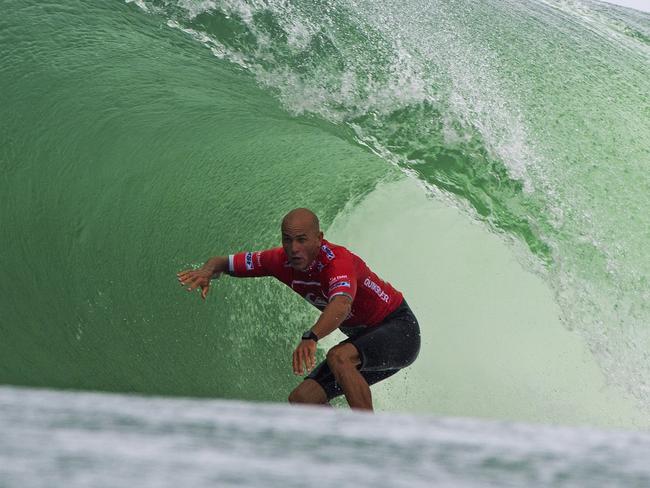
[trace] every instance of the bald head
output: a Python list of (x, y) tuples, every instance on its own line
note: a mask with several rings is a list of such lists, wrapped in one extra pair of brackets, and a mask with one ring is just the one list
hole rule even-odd
[(297, 208), (292, 210), (284, 216), (281, 226), (282, 230), (299, 227), (302, 230), (308, 230), (317, 233), (320, 231), (319, 220), (315, 213), (306, 208)]
[(301, 270), (307, 269), (318, 255), (323, 237), (323, 233), (321, 232), (318, 218), (311, 210), (304, 208), (297, 208), (292, 210), (284, 216), (281, 227), (282, 235), (282, 244), (288, 259), (289, 263), (294, 269)]

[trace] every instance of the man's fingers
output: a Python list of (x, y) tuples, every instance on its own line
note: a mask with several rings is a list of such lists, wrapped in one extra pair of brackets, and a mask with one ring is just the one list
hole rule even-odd
[(199, 270), (190, 270), (181, 273), (177, 273), (177, 277), (179, 281), (184, 282), (191, 281), (205, 277), (203, 273), (199, 272)]
[(179, 276), (178, 279), (182, 286), (183, 285), (184, 285), (195, 280), (197, 277), (192, 274), (189, 273), (182, 276)]
[(303, 363), (302, 348), (299, 346), (296, 351), (297, 353), (297, 359), (298, 369), (297, 367), (298, 374), (302, 374), (303, 367)]
[(300, 372), (298, 364), (298, 349), (296, 349), (293, 354), (293, 370), (295, 375), (300, 374)]
[(300, 345), (297, 350), (298, 354), (298, 374), (300, 375), (304, 375), (303, 371), (304, 371), (303, 367), (304, 363), (304, 350), (302, 346), (303, 345)]
[(302, 363), (304, 363), (305, 368), (306, 372), (309, 372), (311, 368), (310, 367), (310, 362), (309, 351), (307, 347), (303, 347), (302, 350)]
[(179, 280), (179, 281), (183, 281), (188, 278), (192, 274), (193, 270), (187, 270), (176, 274)]
[(177, 273), (177, 278), (181, 286), (186, 286), (187, 291), (190, 292), (200, 287), (201, 289), (201, 295), (204, 300), (209, 292), (210, 280), (206, 278), (204, 273), (197, 272), (197, 270), (187, 270), (182, 272)]

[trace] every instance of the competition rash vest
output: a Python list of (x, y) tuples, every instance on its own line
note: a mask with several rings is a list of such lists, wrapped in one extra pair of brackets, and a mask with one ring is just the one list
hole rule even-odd
[(362, 259), (342, 246), (331, 243), (323, 239), (319, 254), (305, 271), (297, 271), (292, 268), (282, 247), (253, 252), (242, 252), (229, 256), (229, 274), (236, 277), (250, 277), (273, 276), (299, 294), (318, 309), (322, 311), (332, 298), (338, 295), (348, 295), (352, 300), (352, 310), (341, 325), (347, 327), (361, 325), (373, 326), (381, 323), (384, 318), (399, 307), (403, 299), (402, 293), (372, 272)]

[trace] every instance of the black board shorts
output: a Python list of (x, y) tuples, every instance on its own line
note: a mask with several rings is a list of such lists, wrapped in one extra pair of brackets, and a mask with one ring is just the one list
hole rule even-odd
[[(385, 318), (380, 324), (370, 327), (366, 326), (344, 327), (338, 328), (349, 337), (338, 345), (352, 343), (358, 351), (361, 362), (358, 368), (368, 384), (372, 385), (393, 375), (403, 368), (407, 367), (417, 358), (420, 348), (420, 329), (416, 318), (404, 298), (399, 307)], [(325, 391), (328, 400), (343, 394), (343, 390), (337, 383), (326, 361), (322, 361), (305, 379), (316, 380)]]

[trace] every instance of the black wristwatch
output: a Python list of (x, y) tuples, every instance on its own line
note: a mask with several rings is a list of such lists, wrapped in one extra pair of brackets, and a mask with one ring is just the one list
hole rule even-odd
[(302, 340), (313, 340), (314, 342), (318, 342), (319, 338), (311, 329), (303, 333), (302, 338)]

